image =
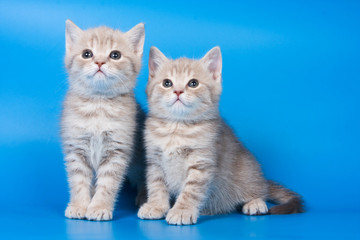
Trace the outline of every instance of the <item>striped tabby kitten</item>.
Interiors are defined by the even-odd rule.
[[[146,203],[139,209],[138,216],[143,219],[159,219],[165,216],[168,224],[184,225],[196,223],[199,214],[216,214],[227,213],[241,207],[244,214],[251,215],[260,215],[269,213],[265,201],[267,200],[280,204],[270,209],[271,214],[285,214],[302,212],[302,202],[299,195],[273,182],[265,180],[258,163],[247,149],[239,142],[231,129],[220,116],[218,108],[220,95],[222,90],[221,79],[222,62],[220,48],[216,47],[211,50],[200,60],[192,60],[184,58],[173,60],[167,59],[157,48],[152,47],[150,52],[149,67],[149,81],[147,87],[147,91],[149,106],[149,116],[146,121],[145,142],[147,153],[147,180],[148,198]],[[170,210],[170,199],[176,200],[174,204]]]
[[[144,181],[141,166],[141,157],[134,157],[140,150],[141,143],[136,144],[137,148],[134,147],[134,142],[140,138],[137,123],[142,113],[135,100],[133,91],[137,76],[140,70],[145,35],[144,30],[144,25],[141,23],[125,33],[105,27],[94,28],[83,31],[68,19],[66,25],[66,52],[65,63],[69,78],[69,89],[65,99],[61,123],[62,131],[63,146],[70,189],[70,201],[65,212],[66,217],[79,219],[86,218],[90,220],[111,220],[116,196],[126,174],[133,183],[137,184],[141,196]]]

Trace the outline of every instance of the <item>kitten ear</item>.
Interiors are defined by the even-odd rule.
[[[83,31],[70,20],[68,18],[66,21],[66,34],[65,32],[66,38],[66,51],[69,51],[77,40],[79,39]]]
[[[155,74],[161,64],[167,60],[166,56],[157,48],[153,46],[150,48],[149,59],[149,64],[148,62],[149,70],[149,75],[153,78]]]
[[[222,59],[220,47],[216,46],[209,51],[208,52],[201,60],[206,67],[213,76],[214,81],[220,77],[221,77],[222,67]]]
[[[144,42],[145,38],[145,32],[144,25],[143,23],[139,23],[127,32],[124,34],[127,36],[131,43],[135,52],[135,54],[140,55],[142,55],[143,51]]]

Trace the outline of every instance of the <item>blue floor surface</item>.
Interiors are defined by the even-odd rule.
[[[307,213],[288,215],[248,216],[237,213],[226,215],[200,217],[197,225],[191,226],[169,226],[165,220],[158,220],[150,221],[138,219],[136,215],[137,210],[134,205],[135,191],[126,183],[119,197],[113,221],[103,222],[94,222],[83,220],[72,220],[64,218],[64,212],[68,199],[68,192],[62,155],[59,142],[33,142],[10,145],[0,145],[0,158],[9,165],[3,165],[0,169],[1,196],[0,213],[0,240],[19,239],[156,239],[180,239],[184,240],[199,239],[360,239],[360,211],[353,205],[347,205],[352,201],[334,202],[334,208],[327,207],[332,201],[323,203],[325,207],[321,208],[322,203],[306,195],[304,196],[307,209]],[[330,195],[322,191],[325,196]]]
[[[201,217],[197,225],[189,226],[169,226],[165,220],[141,220],[137,218],[135,209],[127,210],[117,210],[114,215],[114,220],[106,222],[95,222],[83,220],[72,220],[64,218],[62,209],[34,208],[18,211],[11,211],[0,214],[0,239],[123,239],[184,239],[188,240],[195,239],[360,239],[360,213],[327,211],[321,212],[309,212],[302,214],[271,216],[248,216],[237,214]]]

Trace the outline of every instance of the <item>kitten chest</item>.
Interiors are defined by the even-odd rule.
[[[213,141],[216,130],[211,123],[195,124],[186,124],[174,122],[168,122],[149,119],[147,123],[146,139],[148,143],[157,149],[161,150],[162,158],[158,160],[164,172],[167,185],[170,192],[173,196],[177,196],[181,191],[186,180],[189,166],[193,164],[196,159],[192,149],[210,149],[213,145]]]
[[[184,184],[186,180],[187,174],[187,159],[182,156],[181,152],[181,148],[174,148],[174,149],[164,152],[161,164],[165,174],[165,179],[170,192],[173,196],[177,196],[181,191]]]
[[[93,135],[91,136],[89,141],[91,142],[89,143],[90,149],[90,160],[92,165],[94,169],[97,169],[101,161],[101,160],[103,153],[104,147],[103,138],[102,134],[96,134],[98,135]]]
[[[122,106],[115,106],[109,103],[105,103],[101,101],[95,102],[88,102],[69,107],[64,115],[63,122],[63,128],[66,129],[67,136],[71,139],[87,139],[86,147],[90,163],[94,169],[97,169],[102,160],[105,152],[112,144],[112,142],[121,142],[128,143],[132,138],[135,126],[135,118],[134,111],[132,111],[126,107]]]
[[[176,197],[181,191],[186,180],[187,174],[187,170],[189,166],[192,157],[188,154],[191,152],[191,146],[194,146],[196,140],[190,139],[182,135],[174,133],[167,136],[160,140],[162,148],[163,156],[161,160],[161,165],[164,171],[165,175],[165,179],[168,187],[171,194]]]

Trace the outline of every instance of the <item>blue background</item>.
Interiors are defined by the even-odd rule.
[[[157,238],[200,239],[221,238],[328,238],[360,238],[360,200],[360,147],[360,115],[359,111],[360,95],[360,1],[178,1],[28,1],[0,1],[0,185],[0,238],[68,239]],[[146,27],[143,66],[135,93],[141,104],[146,107],[145,87],[147,80],[147,63],[149,48],[154,44],[168,56],[174,58],[183,56],[199,58],[217,44],[222,48],[224,89],[220,106],[222,114],[248,148],[252,151],[262,165],[266,177],[281,182],[304,196],[308,213],[295,215],[251,217],[238,214],[200,218],[199,225],[183,227],[168,226],[165,221],[147,221],[136,219],[136,209],[133,205],[134,191],[127,186],[121,195],[113,222],[94,222],[65,219],[64,212],[68,199],[68,191],[59,138],[59,119],[62,101],[67,88],[67,78],[63,62],[65,46],[65,21],[69,18],[82,28],[105,25],[125,31],[142,21]]]

